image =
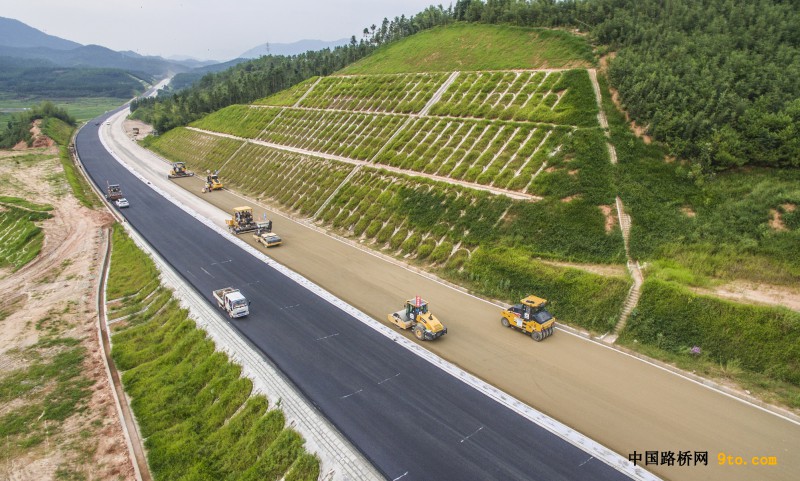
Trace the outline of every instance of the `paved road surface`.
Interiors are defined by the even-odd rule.
[[[800,468],[800,425],[791,422],[598,344],[560,332],[536,345],[530,338],[500,327],[498,308],[420,276],[271,212],[276,231],[283,237],[286,245],[267,251],[270,256],[317,283],[373,317],[383,320],[388,312],[399,309],[404,298],[419,294],[431,301],[434,310],[451,332],[437,342],[423,344],[426,348],[627,457],[632,451],[708,451],[709,467],[659,466],[651,470],[666,479],[679,480],[721,479],[744,480],[762,479],[795,480]],[[230,192],[217,192],[201,197],[224,210],[219,211],[185,191],[176,193],[222,225],[226,210],[247,203]],[[123,134],[115,149],[130,150],[136,168],[154,175],[154,181],[165,178],[166,166],[136,145],[124,141]],[[748,466],[718,466],[718,453],[745,457]],[[762,455],[778,457],[778,466],[753,466],[749,458]],[[176,183],[199,195],[200,179],[182,179]]]
[[[105,187],[106,180],[121,184],[132,205],[123,212],[129,222],[210,302],[212,289],[233,285],[240,288],[253,303],[250,317],[230,322],[267,355],[345,435],[351,439],[388,479],[425,480],[597,479],[628,479],[623,474],[530,422],[416,356],[271,269],[162,198],[115,162],[99,143],[96,126],[89,125],[80,132],[76,142],[79,155],[96,184]]]

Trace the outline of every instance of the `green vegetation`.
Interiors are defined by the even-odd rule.
[[[199,173],[209,170],[218,170],[242,145],[242,141],[205,134],[185,129],[176,129],[158,137],[148,136],[144,144],[172,161],[182,161],[187,163],[189,167]]]
[[[59,119],[53,118],[46,118],[42,125],[42,130],[45,135],[55,140],[59,147],[59,156],[66,180],[70,187],[75,198],[84,206],[89,208],[98,207],[100,203],[91,187],[85,177],[79,173],[71,155],[69,148],[71,142],[71,138],[74,128]]]
[[[17,99],[56,99],[92,97],[126,99],[133,97],[145,89],[141,79],[150,82],[153,78],[145,74],[138,74],[142,79],[136,78],[130,73],[120,69],[67,67],[57,66],[49,62],[9,57],[0,57],[0,92],[11,92]]]
[[[288,210],[307,216],[313,215],[353,169],[353,166],[339,162],[320,159],[310,159],[305,156],[249,143],[235,156],[230,161],[224,173],[224,181],[236,186],[243,193],[256,197],[265,197],[275,201]]]
[[[343,69],[340,74],[371,74],[492,70],[553,68],[566,68],[587,66],[594,60],[590,46],[581,38],[563,31],[536,29],[499,25],[474,25],[460,23],[452,25],[440,26],[382,47],[369,56]]]
[[[449,23],[450,14],[441,7],[428,7],[417,15],[397,17],[391,21],[385,18],[380,26],[374,25],[363,30],[364,37],[358,41],[354,35],[348,45],[289,57],[281,56],[265,56],[251,61],[239,63],[225,72],[207,74],[194,86],[172,95],[161,96],[157,98],[138,99],[130,104],[135,117],[153,125],[161,133],[194,121],[207,114],[233,104],[245,104],[267,97],[313,77],[329,75],[372,52],[379,46],[405,37],[434,26]]]
[[[800,324],[800,313],[781,308],[774,308],[740,304],[711,297],[696,295],[676,284],[657,280],[646,280],[640,301],[619,340],[630,346],[636,343],[649,345],[685,360],[701,356],[705,360],[719,365],[738,368],[732,374],[741,374],[740,370],[758,374],[757,381],[762,387],[771,381],[787,383],[795,387],[781,400],[796,408],[800,406]]]
[[[12,147],[18,143],[23,141],[29,143],[32,138],[31,130],[32,122],[40,119],[55,118],[60,120],[71,126],[75,126],[75,121],[64,109],[57,107],[52,102],[42,102],[42,103],[26,111],[14,115],[13,119],[6,124],[5,128],[0,128],[0,149],[7,149]]]
[[[128,100],[128,98],[122,99],[110,97],[79,97],[77,98],[61,98],[50,100],[56,107],[65,111],[79,123],[89,120],[103,113],[116,108]],[[25,100],[9,98],[0,94],[0,109],[29,109],[34,107],[41,102],[35,100]],[[12,117],[12,114],[6,114],[0,113],[0,125],[4,123]],[[3,117],[7,115],[8,118]]]
[[[202,129],[220,132],[246,138],[257,138],[261,132],[270,125],[273,119],[280,114],[281,110],[272,108],[264,108],[249,106],[233,105],[222,109],[191,124],[191,126]]]
[[[141,429],[148,453],[148,463],[156,479],[207,479],[254,480],[267,479],[316,480],[319,475],[319,460],[303,450],[303,439],[293,430],[286,428],[283,413],[270,408],[264,395],[252,395],[252,381],[241,377],[241,368],[229,361],[227,355],[215,351],[214,345],[171,297],[171,292],[157,284],[153,262],[119,229],[115,229],[109,285],[109,297],[116,297],[121,311],[135,313],[121,322],[115,323],[112,354],[117,367],[124,372],[122,379]]]
[[[427,74],[416,74],[367,76],[351,76],[345,77],[335,76],[322,78],[314,87],[306,98],[299,104],[303,107],[326,109],[336,109],[362,111],[404,113],[419,113],[446,79],[444,74]]]
[[[800,259],[796,254],[800,239],[799,209],[800,203],[800,171],[762,168],[747,168],[735,169],[709,177],[701,175],[696,168],[687,163],[667,159],[665,147],[655,144],[647,145],[631,133],[623,115],[607,100],[604,106],[610,125],[612,143],[616,146],[619,163],[616,169],[616,181],[621,197],[633,219],[630,242],[632,257],[652,263],[647,275],[695,286],[705,286],[717,280],[746,279],[759,282],[792,285],[800,282]],[[609,98],[605,81],[600,77],[604,99]]]
[[[27,367],[5,372],[0,377],[0,403],[7,407],[0,416],[0,435],[4,441],[4,453],[11,457],[15,452],[39,445],[45,441],[46,436],[53,436],[59,432],[63,421],[79,412],[85,407],[91,392],[92,382],[82,375],[86,352],[77,339],[46,336],[17,355],[32,361]]]
[[[18,198],[10,197],[0,197],[0,238],[2,242],[0,246],[0,267],[11,266],[15,271],[35,258],[40,252],[44,237],[40,228],[34,223],[52,217],[47,211],[52,210],[52,206],[35,204]]]
[[[630,287],[630,281],[624,277],[608,277],[592,274],[576,269],[551,266],[538,261],[519,249],[495,248],[480,248],[473,253],[462,272],[449,274],[467,286],[488,296],[513,303],[533,293],[549,300],[549,310],[560,320],[572,323],[594,332],[603,333],[610,331],[617,322],[621,307]]]
[[[765,0],[750,2],[733,2],[726,0],[679,0],[668,2],[657,0],[592,0],[553,2],[459,0],[452,11],[455,19],[473,22],[587,29],[604,51],[614,51],[616,56],[610,63],[611,78],[630,114],[658,140],[667,142],[672,154],[687,159],[709,171],[751,164],[769,166],[800,166],[800,144],[796,141],[800,119],[800,84],[794,80],[800,76],[800,46],[796,33],[800,12],[792,2]]]
[[[258,105],[281,106],[289,107],[295,105],[308,91],[320,77],[315,76],[301,82],[294,86],[278,92],[266,98],[254,101],[253,104]]]

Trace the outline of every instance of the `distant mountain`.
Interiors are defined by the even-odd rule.
[[[17,20],[0,17],[0,56],[31,60],[44,60],[61,67],[114,68],[159,77],[187,71],[199,64],[190,62],[188,66],[181,62],[172,62],[156,56],[143,56],[131,51],[118,52],[98,45],[84,45],[48,35]]]
[[[346,38],[332,41],[312,40],[306,39],[291,43],[266,43],[253,48],[243,53],[238,57],[245,58],[257,58],[266,55],[295,55],[309,51],[315,51],[347,44],[350,40]]]
[[[50,35],[44,33],[17,20],[3,17],[0,17],[0,45],[9,47],[24,48],[39,47],[57,50],[70,50],[81,46],[81,44]]]

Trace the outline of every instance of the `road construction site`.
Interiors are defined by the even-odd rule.
[[[424,343],[424,348],[608,447],[627,458],[629,454],[651,451],[708,452],[708,466],[647,466],[652,472],[666,479],[792,479],[800,469],[800,424],[792,415],[767,409],[699,381],[620,351],[562,328],[540,343],[502,326],[500,318],[503,306],[473,296],[456,287],[361,246],[329,234],[312,225],[225,189],[203,194],[203,176],[167,180],[170,164],[132,142],[124,133],[120,117],[101,130],[113,152],[152,183],[223,228],[235,206],[252,205],[255,219],[270,218],[283,239],[283,246],[268,250],[256,247],[275,260],[389,326],[386,315],[402,307],[407,299],[422,295],[431,304],[449,333],[438,340]],[[777,456],[777,466],[731,466],[718,464],[718,454],[737,456]],[[198,259],[197,269],[214,271],[213,263]],[[398,334],[413,340],[413,332],[398,330]],[[239,239],[257,246],[249,233]],[[130,199],[134,210],[137,199]]]

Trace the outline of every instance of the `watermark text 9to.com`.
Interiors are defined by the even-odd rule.
[[[753,456],[748,459],[745,457],[739,456],[727,455],[726,453],[720,452],[717,456],[718,465],[731,466],[749,465],[768,466],[777,466],[778,461],[776,456]]]
[[[636,465],[644,464],[646,466],[650,465],[673,466],[707,466],[709,463],[709,453],[706,451],[692,451],[688,450],[684,451],[646,451],[642,453],[635,451],[628,456],[629,461]],[[747,457],[731,455],[721,452],[716,455],[718,465],[723,466],[743,466],[747,465],[762,466],[776,466],[778,461],[776,456],[757,456]]]

